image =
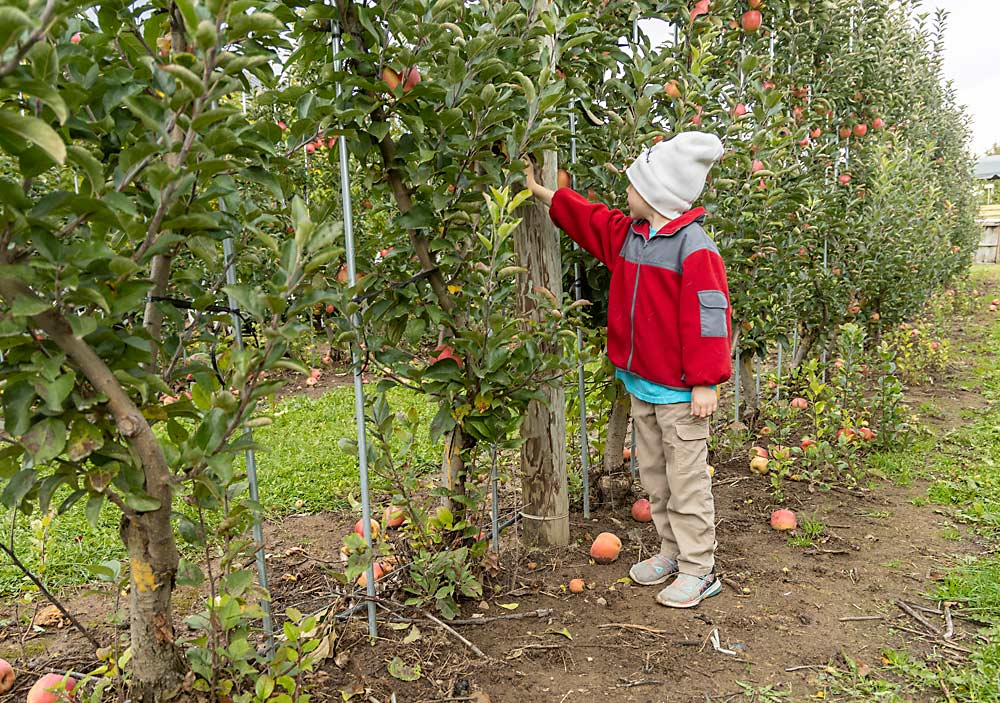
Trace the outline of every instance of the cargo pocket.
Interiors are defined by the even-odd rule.
[[[701,337],[728,337],[726,318],[726,311],[728,307],[728,302],[724,293],[718,290],[706,290],[698,292],[700,308]]]
[[[703,440],[709,438],[709,419],[692,417],[690,420],[686,419],[682,422],[678,422],[675,426],[675,430],[679,438],[686,441],[697,440]]]

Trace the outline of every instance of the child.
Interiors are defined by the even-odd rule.
[[[567,187],[553,191],[536,183],[530,162],[526,168],[527,185],[534,195],[549,206],[552,221],[612,271],[608,312],[608,354],[632,399],[632,415],[637,437],[637,457],[641,481],[649,496],[654,524],[661,539],[660,553],[631,567],[631,580],[642,585],[662,584],[676,574],[675,580],[655,597],[661,605],[687,609],[722,591],[714,570],[714,504],[707,467],[708,418],[717,408],[715,385],[727,380],[731,372],[730,344],[731,320],[725,268],[717,248],[702,227],[705,209],[691,207],[703,190],[709,169],[724,151],[716,135],[688,131],[646,149],[627,170],[629,216],[590,201]]]

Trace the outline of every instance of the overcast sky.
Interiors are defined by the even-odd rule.
[[[973,120],[973,148],[977,155],[984,153],[993,143],[1000,143],[1000,30],[1000,0],[922,0],[929,11],[943,6],[949,13],[945,44],[945,74],[954,81],[960,103],[966,105]]]

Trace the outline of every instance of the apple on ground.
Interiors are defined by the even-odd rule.
[[[750,458],[758,457],[767,458],[768,454],[767,450],[763,448],[758,446],[754,446],[751,450]]]
[[[73,677],[52,673],[47,673],[37,680],[30,690],[27,697],[27,703],[56,703],[67,698],[74,699],[74,692],[77,682]]]
[[[387,528],[397,528],[405,521],[405,512],[400,506],[387,506],[384,511],[384,522]]]
[[[379,522],[372,518],[370,520],[371,535],[373,540],[378,537],[380,530]],[[355,524],[354,531],[358,536],[364,536],[364,523],[363,519],[359,519]]]
[[[3,659],[0,659],[0,696],[10,691],[13,687],[15,679],[15,674],[13,668],[9,662]]]
[[[631,509],[631,514],[634,519],[639,522],[648,522],[652,521],[651,510],[651,505],[649,500],[645,498],[642,498],[635,501]]]
[[[778,531],[787,531],[794,530],[797,526],[796,514],[792,511],[787,509],[781,509],[772,512],[770,519],[770,524],[772,528]]]
[[[590,549],[590,555],[598,564],[609,564],[615,561],[618,557],[622,547],[621,541],[615,534],[608,532],[603,532],[596,537]]]
[[[585,583],[584,579],[576,578],[569,581],[568,588],[571,593],[578,594],[583,593],[585,589]]]
[[[803,451],[807,451],[811,447],[815,446],[816,444],[815,440],[808,438],[803,438],[800,442],[800,447]]]
[[[768,459],[760,456],[755,456],[750,462],[750,471],[755,474],[763,475],[768,473],[768,466],[769,464]]]
[[[386,572],[381,563],[375,562],[373,566],[374,570],[374,579],[376,582],[384,576]],[[361,587],[367,587],[367,570],[357,578],[357,585]]]
[[[790,405],[791,407],[799,410],[803,410],[807,409],[809,404],[807,400],[802,397],[796,397],[791,400]]]

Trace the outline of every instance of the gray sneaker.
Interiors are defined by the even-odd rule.
[[[678,608],[689,608],[697,606],[702,600],[716,595],[722,591],[722,585],[714,573],[701,577],[688,574],[680,573],[672,584],[659,592],[656,597],[657,602],[664,606]]]
[[[631,567],[629,575],[633,582],[642,585],[656,585],[664,582],[671,576],[678,572],[678,564],[674,559],[659,554],[636,564]]]

